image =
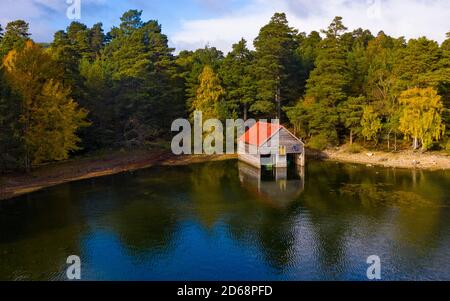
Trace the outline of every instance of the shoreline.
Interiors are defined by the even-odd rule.
[[[237,155],[204,155],[176,156],[165,150],[137,150],[125,152],[114,151],[101,155],[93,155],[41,166],[29,174],[16,174],[0,176],[0,201],[13,198],[49,187],[70,182],[100,177],[157,166],[175,166],[223,160],[237,159]],[[390,168],[416,169],[436,171],[450,169],[450,156],[438,153],[423,153],[408,151],[393,153],[378,151],[365,151],[355,154],[346,152],[344,147],[323,151],[307,150],[307,158],[347,163],[351,163]]]
[[[122,153],[118,151],[112,152],[111,154],[80,158],[76,158],[62,162],[54,163],[38,167],[29,174],[17,174],[0,176],[0,201],[13,198],[46,188],[66,183],[106,176],[132,171],[149,168],[153,166],[176,166],[207,162],[235,159],[237,155],[207,155],[175,156],[165,150],[139,150]]]
[[[361,164],[369,166],[376,166],[388,168],[413,169],[435,171],[450,169],[450,156],[437,152],[429,152],[425,153],[410,151],[391,152],[379,151],[371,151],[363,150],[359,153],[348,153],[344,147],[333,149],[329,149],[322,152],[318,152],[310,151],[310,156],[326,160],[347,163],[352,163]]]

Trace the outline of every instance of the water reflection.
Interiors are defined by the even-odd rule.
[[[258,169],[252,166],[242,162],[238,162],[239,178],[243,188],[248,191],[256,195],[259,200],[271,205],[271,206],[281,208],[286,207],[297,199],[304,190],[305,172],[304,167],[280,168],[276,168],[267,170],[263,169]]]
[[[305,169],[278,170],[265,173],[237,161],[227,161],[176,167],[162,167],[109,177],[66,184],[0,203],[0,279],[64,279],[65,258],[72,254],[80,255],[84,266],[84,279],[177,280],[262,280],[298,279],[319,280],[345,279],[365,280],[366,257],[377,253],[382,259],[384,279],[450,279],[450,173],[384,169],[326,162],[310,162]]]

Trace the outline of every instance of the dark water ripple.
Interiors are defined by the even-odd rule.
[[[66,259],[71,254],[80,256],[82,264],[82,278],[86,280],[360,280],[366,280],[367,256],[378,255],[382,262],[382,276],[384,280],[450,280],[450,172],[433,172],[371,168],[364,166],[323,162],[309,162],[305,170],[290,171],[286,174],[258,174],[252,169],[235,161],[227,161],[176,167],[163,167],[61,185],[14,199],[0,202],[0,280],[65,279]]]

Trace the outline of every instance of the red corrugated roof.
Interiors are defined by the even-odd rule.
[[[263,122],[257,122],[255,125],[248,129],[244,135],[240,137],[240,140],[248,144],[260,146],[263,144],[283,127],[278,124],[267,123]]]

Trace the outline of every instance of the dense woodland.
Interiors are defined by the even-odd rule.
[[[308,143],[310,147],[319,149],[346,143],[368,143],[372,146],[392,150],[406,146],[424,151],[432,149],[450,151],[450,32],[442,45],[425,37],[409,40],[391,37],[380,31],[375,37],[369,30],[358,29],[351,32],[344,26],[342,18],[336,17],[327,29],[307,34],[290,27],[284,13],[276,13],[253,42],[254,49],[243,39],[234,44],[231,52],[225,55],[217,49],[209,46],[195,51],[181,51],[176,55],[157,20],[141,20],[141,11],[131,10],[121,16],[120,25],[105,33],[100,22],[90,27],[75,21],[66,29],[56,32],[52,44],[44,45],[32,41],[27,22],[20,20],[8,23],[4,30],[0,27],[0,55],[2,62],[0,73],[0,170],[21,169],[29,170],[40,163],[65,159],[74,154],[108,148],[139,148],[153,141],[171,137],[170,124],[176,118],[192,116],[193,111],[201,109],[205,118],[279,118]]]

